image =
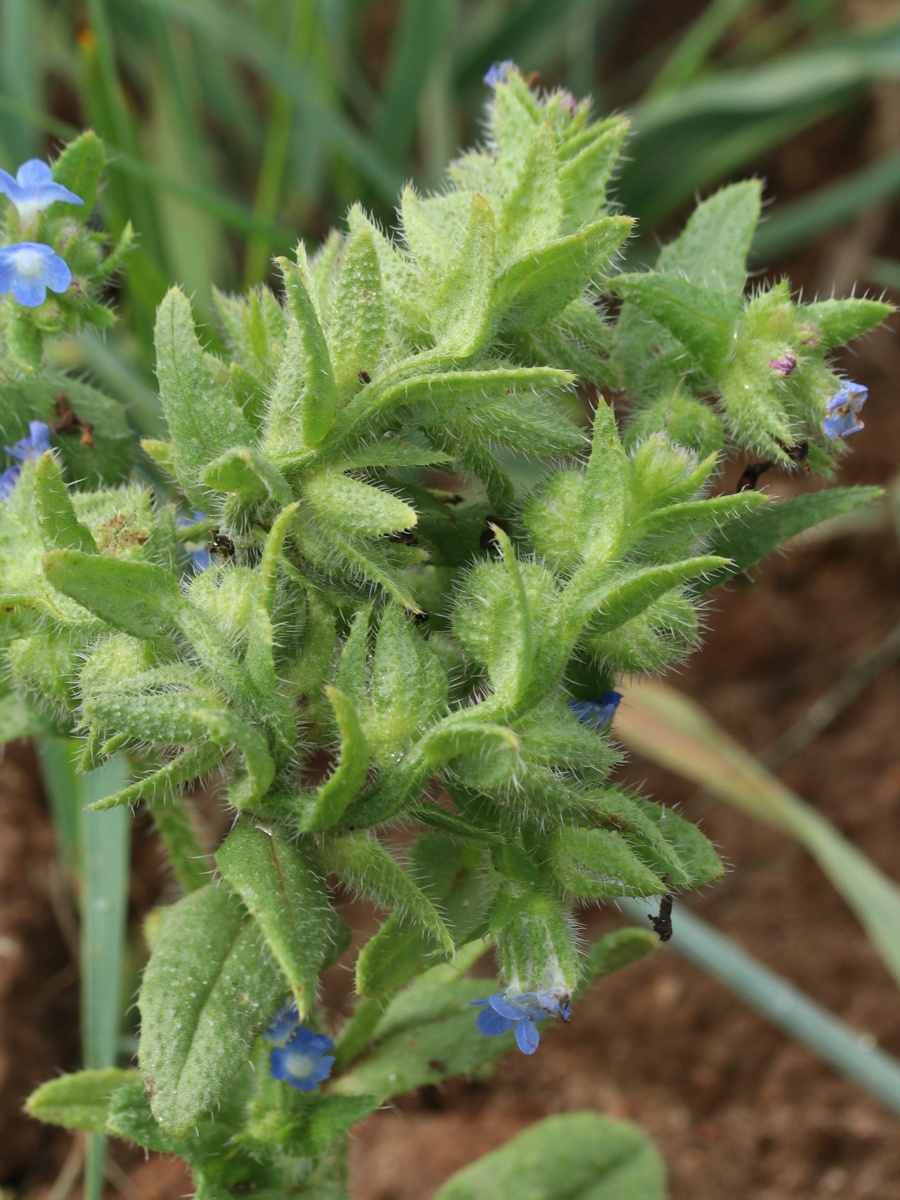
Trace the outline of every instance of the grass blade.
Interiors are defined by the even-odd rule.
[[[80,335],[78,344],[83,356],[83,365],[88,367],[92,375],[107,392],[126,406],[132,424],[142,436],[157,438],[165,436],[166,428],[157,393],[133,363],[127,360],[127,347],[111,339],[106,339],[91,330]]]
[[[700,785],[722,799],[797,838],[811,854],[857,916],[895,979],[900,985],[900,887],[879,870],[810,805],[790,791],[760,763],[733,740],[695,702],[664,685],[647,682],[624,690],[625,698],[616,721],[616,731],[628,748]]]
[[[38,16],[34,0],[4,0],[0,13],[0,73],[4,92],[26,108],[37,107],[39,98],[39,78],[38,61],[34,53]],[[17,166],[34,155],[38,147],[35,131],[26,120],[21,117],[8,123],[3,130],[3,145],[11,163]]]
[[[882,257],[871,257],[868,263],[865,277],[867,281],[884,288],[900,293],[900,262]]]
[[[792,1038],[803,1044],[842,1074],[854,1080],[896,1113],[900,1113],[900,1064],[813,1001],[795,986],[760,963],[680,905],[670,946],[676,951],[718,980]],[[624,899],[618,903],[626,914],[643,922],[654,909],[640,900]]]
[[[757,230],[751,252],[752,261],[758,262],[778,257],[807,243],[819,235],[849,223],[863,211],[900,194],[900,149],[886,154],[857,172],[830,185],[818,189],[810,195],[777,207],[772,214]]]
[[[90,1069],[114,1065],[122,1011],[122,975],[125,923],[127,906],[130,823],[130,810],[89,811],[88,805],[126,786],[130,768],[125,756],[117,756],[90,774],[76,777],[79,790],[83,857],[83,880],[81,910],[82,1031],[85,1065]],[[85,1172],[85,1200],[101,1200],[107,1139],[93,1135],[88,1138]]]
[[[386,161],[401,169],[405,162],[415,133],[421,96],[436,61],[441,58],[456,25],[457,0],[406,0],[398,28],[395,34],[383,105],[376,129],[376,145]]]
[[[275,88],[272,99],[254,206],[254,217],[261,222],[271,223],[275,216],[283,188],[290,149],[293,119],[294,99],[282,88]],[[303,9],[295,7],[291,15],[287,46],[287,59],[301,75],[312,69],[311,62],[318,24],[317,6],[313,5]],[[259,282],[268,274],[272,247],[264,234],[258,233],[253,236],[247,248],[244,269],[244,285],[249,286]]]
[[[769,113],[742,115],[710,113],[669,129],[655,131],[645,137],[638,131],[630,146],[631,159],[622,172],[618,198],[626,211],[639,217],[644,230],[660,222],[680,206],[691,201],[699,189],[704,189],[753,164],[761,155],[840,108],[845,103],[845,96],[838,94],[825,101],[809,106],[794,105]]]
[[[76,743],[63,739],[45,739],[39,746],[42,773],[52,813],[59,829],[62,843],[80,881],[82,1038],[84,1066],[92,1069],[114,1065],[121,1014],[121,989],[125,917],[127,907],[130,815],[126,808],[97,813],[88,810],[89,804],[124,787],[130,770],[125,756],[117,756],[87,776],[75,773]],[[85,1171],[85,1200],[98,1200],[102,1193],[106,1139],[92,1135],[88,1138]]]
[[[725,113],[743,114],[773,112],[820,103],[862,88],[881,78],[894,78],[900,70],[900,23],[876,34],[844,35],[842,42],[783,56],[760,67],[726,72],[675,92],[648,98],[634,108],[635,127],[644,133],[667,128],[687,119]]]
[[[139,0],[139,2],[189,26],[239,62],[250,67],[292,99],[299,111],[318,124],[326,135],[384,201],[392,205],[401,184],[401,174],[389,167],[371,143],[356,130],[336,106],[323,101],[314,72],[297,72],[286,57],[283,48],[266,36],[255,22],[242,16],[237,10],[224,8],[207,0]]]
[[[78,797],[72,781],[76,779],[74,763],[77,756],[74,742],[70,739],[45,737],[38,740],[36,745],[43,783],[58,842],[59,853],[67,870],[69,882],[73,883],[81,877],[81,823],[77,805]]]
[[[647,90],[648,95],[671,91],[684,86],[702,70],[716,44],[747,5],[750,0],[712,0],[691,24],[681,38],[677,46]]]

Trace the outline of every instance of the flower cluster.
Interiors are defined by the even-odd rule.
[[[21,470],[21,463],[27,460],[39,457],[51,448],[49,440],[50,428],[41,421],[30,421],[29,426],[30,432],[28,437],[22,438],[11,447],[3,447],[8,453],[20,461],[5,470],[0,476],[0,502],[9,496],[19,477]]]
[[[314,1091],[320,1083],[329,1077],[335,1058],[330,1052],[334,1049],[334,1043],[328,1035],[318,1034],[301,1024],[295,1000],[289,1000],[278,1010],[262,1036],[274,1044],[270,1057],[270,1072],[274,1078],[302,1091]]]
[[[43,303],[48,289],[57,293],[64,293],[71,284],[72,274],[67,262],[50,246],[40,242],[24,241],[0,249],[0,293],[12,292],[16,301],[27,307],[36,307]],[[50,205],[59,201],[71,204],[83,204],[82,198],[63,186],[53,181],[50,167],[40,160],[34,159],[22,164],[15,177],[0,169],[0,193],[5,194],[17,208],[21,224],[27,227]]]

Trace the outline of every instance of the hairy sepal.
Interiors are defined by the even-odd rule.
[[[307,450],[318,445],[331,429],[337,412],[338,396],[331,357],[311,289],[311,283],[303,258],[298,266],[283,257],[276,261],[282,273],[289,315],[284,348],[269,403],[263,451],[282,456]]]
[[[489,917],[489,929],[497,944],[497,957],[502,975],[512,991],[522,993],[540,991],[568,994],[575,990],[578,974],[578,956],[568,907],[546,892],[508,883],[498,894]]]
[[[510,333],[525,333],[541,326],[563,311],[593,281],[599,278],[603,268],[616,253],[629,235],[633,222],[630,217],[606,217],[598,222],[530,253],[510,265],[496,280],[495,301],[501,329]]]
[[[53,586],[117,629],[136,637],[152,641],[169,636],[176,630],[181,609],[184,603],[176,580],[171,573],[150,563],[125,561],[76,549],[54,550],[44,558],[44,574]]]
[[[80,551],[87,554],[97,554],[97,545],[89,529],[79,521],[70,497],[58,463],[52,453],[42,455],[36,466],[34,483],[36,508],[42,536],[48,549],[67,549]]]
[[[335,285],[328,332],[330,356],[334,367],[334,382],[339,403],[360,387],[360,373],[375,374],[384,348],[387,331],[387,312],[379,262],[372,233],[364,226],[358,226],[350,235],[345,245]]]
[[[230,391],[213,371],[196,335],[190,303],[179,289],[173,287],[163,300],[158,311],[156,328],[157,373],[161,400],[172,442],[172,460],[179,483],[192,504],[203,510],[208,504],[208,492],[201,482],[204,468],[231,447],[252,444],[253,430],[232,397]]]
[[[397,911],[404,921],[418,924],[438,941],[448,954],[453,953],[453,941],[444,921],[429,898],[409,875],[372,835],[364,833],[349,833],[331,838],[321,847],[326,868],[333,871],[349,886],[374,900],[380,907]]]
[[[297,818],[300,829],[307,832],[324,831],[338,824],[349,805],[360,795],[367,778],[370,760],[369,747],[357,711],[349,697],[335,687],[327,687],[325,691],[333,710],[340,736],[340,744],[338,760],[332,772],[316,792],[308,796],[301,796],[297,804]]]

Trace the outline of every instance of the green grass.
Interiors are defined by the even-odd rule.
[[[93,813],[87,806],[126,785],[130,766],[121,754],[85,776],[74,770],[79,748],[75,741],[49,737],[39,743],[39,757],[48,801],[59,836],[62,856],[77,898],[80,922],[81,1009],[83,1066],[95,1069],[115,1065],[123,1007],[122,985],[130,836],[130,814],[126,808]],[[99,1200],[103,1186],[105,1139],[92,1134],[87,1139],[84,1182],[86,1200]]]

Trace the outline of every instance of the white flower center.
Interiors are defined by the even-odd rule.
[[[36,218],[43,210],[47,205],[31,198],[17,202],[16,205],[20,220],[23,226],[27,227],[33,224]]]
[[[305,1079],[311,1075],[315,1067],[315,1058],[308,1054],[300,1052],[293,1052],[289,1054],[291,1072],[296,1078]]]
[[[36,277],[41,276],[43,261],[42,256],[36,251],[28,249],[22,249],[15,254],[15,263],[16,271],[19,276]]]

